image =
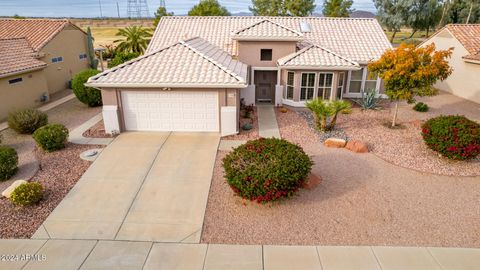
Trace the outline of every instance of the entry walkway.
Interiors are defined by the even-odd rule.
[[[199,243],[219,138],[219,134],[201,133],[138,133],[123,133],[107,146],[61,203],[54,210],[32,238],[115,240],[178,242]]]
[[[284,246],[193,244],[161,243],[122,241],[72,240],[38,240],[12,239],[10,240],[0,240],[0,254],[5,255],[30,255],[30,261],[24,260],[0,261],[0,269],[49,270],[55,269],[70,270],[104,269],[129,270],[220,270],[229,269],[262,270],[415,270],[476,270],[480,264],[480,249],[431,248],[381,247],[343,247],[315,246]]]
[[[258,118],[259,132],[260,137],[268,138],[273,137],[277,138],[281,138],[275,113],[273,105],[257,105]]]

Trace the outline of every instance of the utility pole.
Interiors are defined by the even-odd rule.
[[[120,18],[119,5],[117,1],[116,3],[118,18]]]
[[[101,0],[99,0],[99,4],[100,14],[100,18],[104,18],[103,17],[102,9]]]

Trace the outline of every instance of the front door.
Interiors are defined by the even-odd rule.
[[[254,81],[256,88],[255,94],[256,98],[256,103],[262,103],[273,104],[275,100],[275,87],[277,80],[277,71],[255,71],[254,76]]]

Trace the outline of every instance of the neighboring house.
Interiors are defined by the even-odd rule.
[[[267,104],[303,107],[306,101],[318,97],[329,99],[361,96],[362,91],[372,89],[381,94],[383,90],[379,79],[370,77],[366,66],[370,61],[378,59],[391,45],[377,21],[373,19],[298,17],[162,17],[144,56],[138,58],[88,79],[88,85],[102,90],[106,131],[143,130],[168,131],[202,131],[219,132],[223,135],[237,133],[239,129],[239,111],[241,100],[246,104]]]
[[[434,43],[437,50],[445,50],[450,48],[454,48],[452,56],[449,60],[449,64],[453,67],[453,73],[445,80],[441,82],[440,81],[435,84],[436,88],[449,92],[455,95],[475,102],[480,104],[480,24],[450,24],[441,29],[419,46],[425,46]]]
[[[76,73],[89,67],[87,56],[87,37],[85,32],[67,20],[35,19],[0,19],[0,120],[5,119],[10,111],[21,108],[37,106],[48,99],[50,95],[67,88],[69,82]]]

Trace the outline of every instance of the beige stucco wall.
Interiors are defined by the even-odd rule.
[[[73,26],[69,26],[56,35],[40,52],[46,55],[39,59],[49,64],[45,70],[45,74],[50,94],[66,89],[68,86],[68,81],[72,79],[74,75],[80,71],[89,67],[88,59],[79,60],[79,55],[87,52],[87,37],[83,32]],[[63,57],[63,62],[52,63],[51,58],[60,56]]]
[[[35,107],[41,104],[39,100],[42,95],[48,92],[48,89],[46,80],[42,70],[3,78],[0,79],[0,100],[2,105],[0,107],[0,121],[4,120],[8,117],[8,113],[16,109]],[[9,80],[22,77],[23,81],[15,84],[9,84]]]
[[[255,41],[238,41],[238,56],[240,61],[246,64],[250,65],[254,67],[277,67],[276,63],[278,59],[285,56],[295,52],[296,50],[296,42],[281,42],[277,41],[273,42]],[[272,49],[272,61],[260,61],[260,55],[261,49]]]
[[[480,103],[480,64],[468,63],[463,60],[462,57],[469,54],[467,50],[461,45],[461,43],[450,34],[447,29],[445,29],[423,44],[421,45],[424,46],[434,43],[438,50],[444,50],[453,47],[454,49],[451,59],[448,61],[455,71],[443,82],[439,81],[434,86],[441,90],[449,92],[455,95],[475,102]]]

